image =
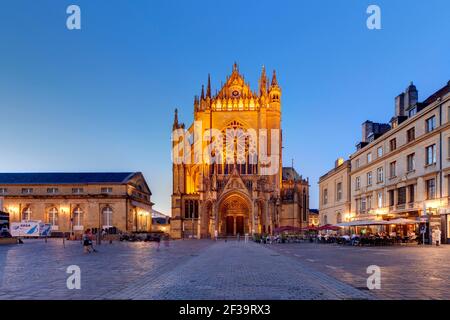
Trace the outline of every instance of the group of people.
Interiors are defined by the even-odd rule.
[[[361,245],[391,245],[397,243],[411,243],[416,242],[420,240],[418,236],[414,231],[410,230],[405,236],[403,236],[394,231],[388,232],[383,231],[379,232],[367,232],[359,234],[346,234],[342,235],[332,234],[317,234],[317,241],[320,243],[336,243],[340,244]]]
[[[260,241],[260,243],[269,244],[277,243],[281,243],[281,239],[280,235],[267,235],[265,236],[261,236]]]

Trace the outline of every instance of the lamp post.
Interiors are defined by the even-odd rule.
[[[101,204],[99,204],[98,222],[97,237],[97,245],[101,245],[101,234],[102,230],[101,221]]]
[[[62,235],[63,241],[63,248],[65,248],[65,234],[63,230],[63,237]],[[62,209],[60,209],[61,215],[63,216],[65,215],[65,211]]]

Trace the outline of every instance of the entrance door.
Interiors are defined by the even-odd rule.
[[[234,233],[234,217],[232,216],[227,216],[226,219],[226,234],[229,235],[233,235]]]
[[[244,235],[244,217],[242,216],[237,216],[236,219],[236,234]]]

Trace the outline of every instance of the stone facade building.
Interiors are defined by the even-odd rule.
[[[151,231],[151,211],[153,203],[151,201],[151,192],[142,174],[138,172],[129,172],[127,173],[0,173],[0,194],[3,204],[3,210],[9,213],[11,222],[19,222],[23,220],[39,220],[43,222],[52,224],[52,232],[64,232],[81,233],[88,228],[115,229],[119,231]]]
[[[310,209],[309,212],[309,226],[313,227],[317,227],[320,226],[320,217],[319,210],[317,209]]]
[[[335,161],[335,167],[324,175],[319,178],[319,209],[320,223],[321,225],[342,223],[351,211],[350,208],[350,201],[351,197],[350,190],[350,161],[345,161],[341,158]]]
[[[450,149],[450,81],[448,84],[420,103],[416,87],[412,84],[395,99],[395,114],[390,123],[391,129],[382,133],[378,136],[369,134],[362,137],[362,142],[357,145],[357,151],[350,156],[351,166],[351,174],[352,206],[354,215],[364,218],[375,218],[379,215],[385,219],[400,217],[415,219],[421,218],[428,222],[428,231],[440,227],[445,242],[450,239],[449,216],[449,206],[448,199],[449,195]]]
[[[270,82],[263,68],[257,92],[252,91],[235,64],[231,74],[218,92],[212,94],[210,78],[206,88],[202,87],[201,96],[194,99],[194,123],[185,130],[184,124],[179,123],[177,110],[174,121],[173,154],[182,157],[183,161],[173,161],[173,181],[171,235],[174,239],[186,236],[201,238],[241,234],[273,233],[275,228],[286,225],[301,226],[307,224],[308,217],[309,188],[307,179],[303,179],[291,168],[282,168],[281,94],[275,71]]]
[[[363,123],[361,142],[357,144],[357,151],[350,156],[350,207],[346,221],[354,220],[406,218],[426,222],[429,233],[438,228],[442,231],[442,242],[450,242],[450,166],[450,82],[420,103],[417,88],[412,84],[395,99],[395,114],[389,124],[375,124],[369,121]],[[328,174],[320,179],[321,203],[324,199]],[[325,207],[321,206],[321,215],[326,215]]]

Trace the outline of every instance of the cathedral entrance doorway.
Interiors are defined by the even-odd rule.
[[[242,234],[246,233],[244,231],[244,217],[242,216],[237,216],[236,219],[236,234],[244,235]]]
[[[250,233],[251,227],[250,210],[250,206],[247,200],[242,196],[238,194],[232,194],[224,199],[219,206],[219,235],[226,236],[237,236],[238,234],[242,236],[246,233]]]
[[[227,236],[234,235],[234,217],[232,216],[226,216],[226,234]]]

